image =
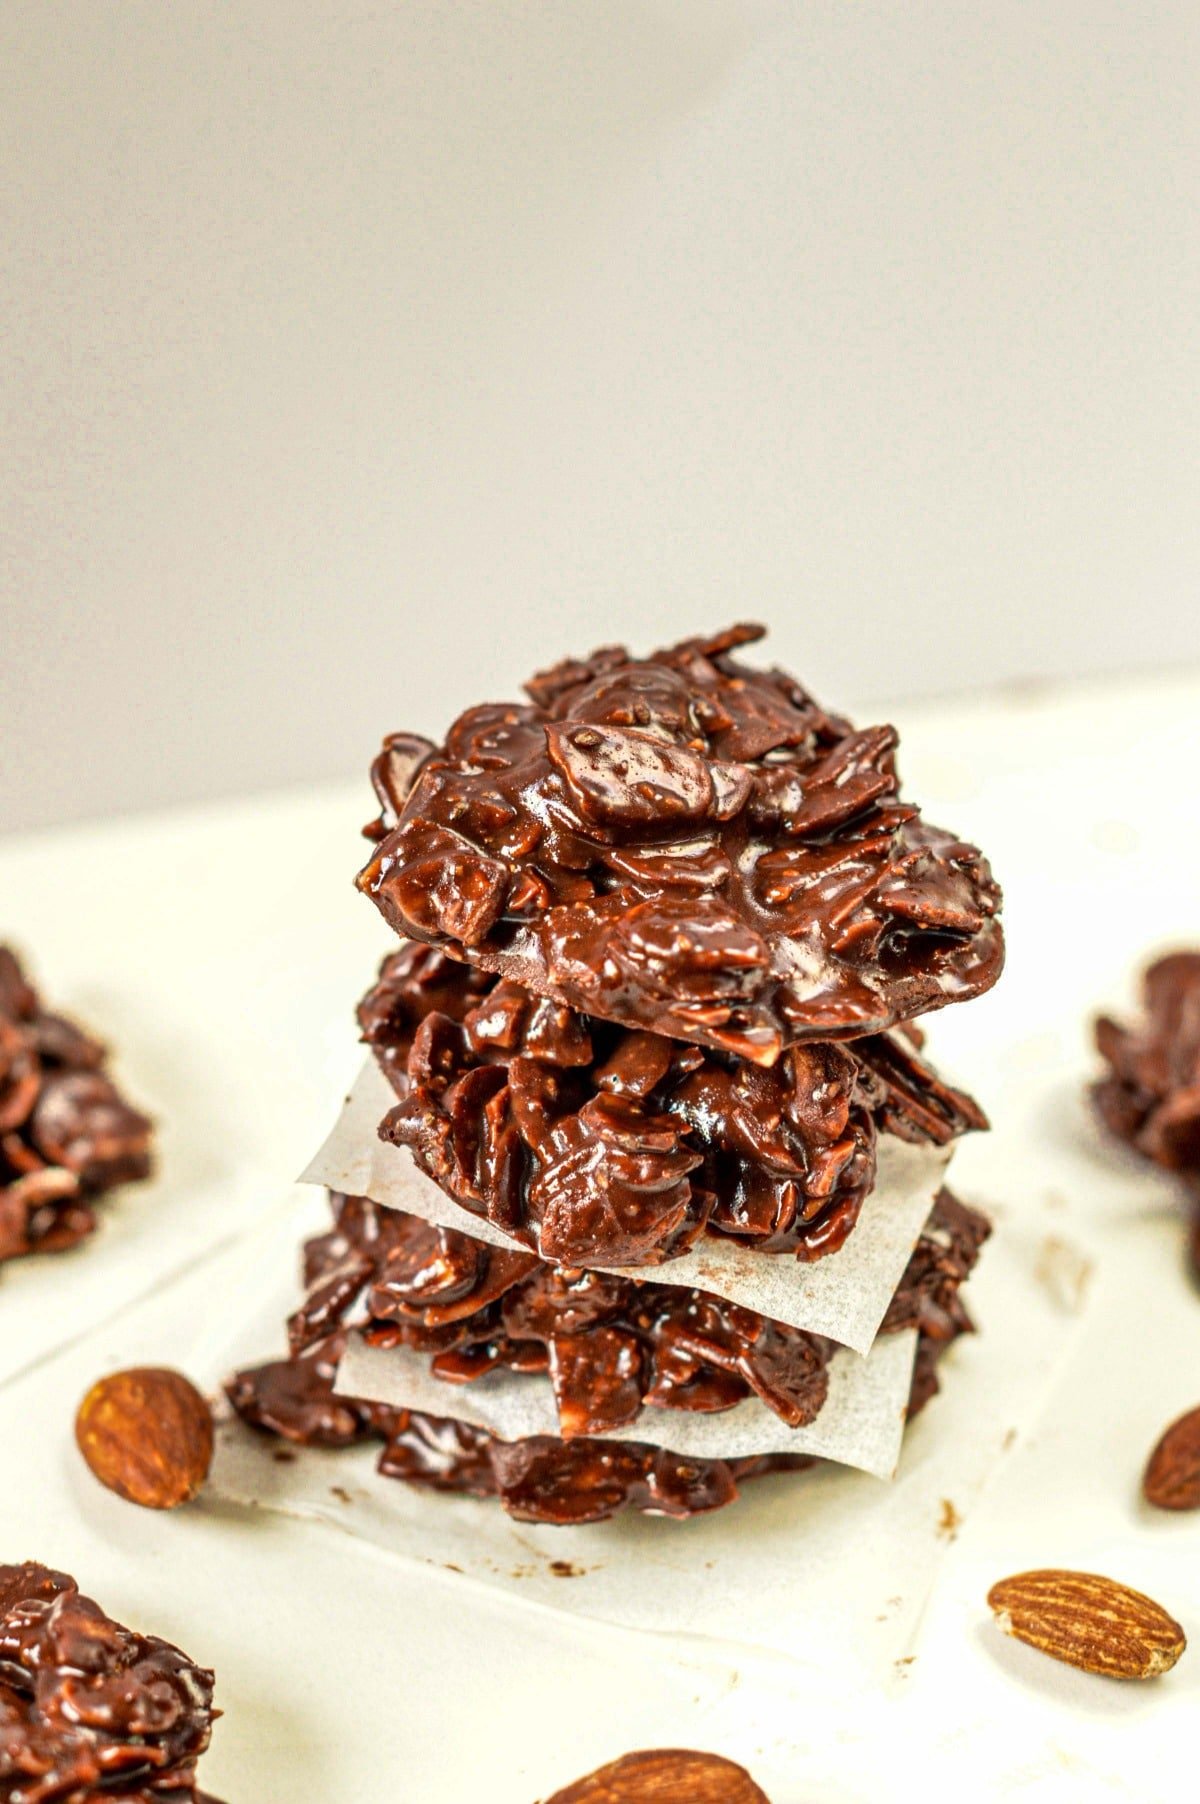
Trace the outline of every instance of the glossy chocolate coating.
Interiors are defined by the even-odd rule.
[[[10,950],[0,946],[0,1261],[36,1252],[65,1250],[90,1234],[97,1224],[91,1202],[117,1185],[146,1177],[151,1169],[151,1121],[127,1103],[104,1070],[106,1048],[72,1022],[46,1011]]]
[[[136,1804],[215,1804],[196,1789],[195,1764],[209,1744],[212,1720],[213,1675],[159,1637],[139,1635],[109,1619],[66,1575],[33,1563],[0,1566],[0,1798],[13,1804],[98,1804],[101,1799]]]
[[[812,1419],[823,1403],[831,1343],[700,1292],[630,1280],[560,1272],[359,1199],[333,1197],[334,1229],[306,1245],[307,1301],[291,1320],[293,1357],[239,1373],[227,1389],[236,1411],[252,1425],[302,1444],[340,1446],[375,1437],[385,1443],[379,1469],[429,1486],[498,1496],[506,1508],[528,1520],[592,1521],[626,1506],[685,1516],[732,1501],[739,1478],[809,1463],[790,1456],[702,1462],[637,1444],[604,1442],[605,1431],[635,1420],[644,1405],[687,1410],[723,1410],[754,1393],[794,1426]],[[463,1423],[336,1397],[332,1388],[346,1333],[355,1327],[377,1342],[431,1352],[434,1371],[464,1382],[502,1362],[515,1370],[551,1374],[565,1434],[507,1444]],[[883,1332],[915,1328],[920,1336],[909,1407],[914,1414],[936,1390],[936,1358],[971,1324],[958,1295],[989,1229],[983,1218],[943,1191],[888,1312]]]
[[[892,727],[861,730],[824,710],[788,675],[745,668],[729,654],[763,629],[738,627],[639,659],[616,647],[545,672],[527,685],[531,703],[477,706],[458,718],[441,748],[401,735],[387,742],[373,771],[383,813],[370,831],[380,842],[358,881],[400,935],[426,941],[591,1015],[772,1065],[789,1043],[859,1036],[987,990],[999,975],[1003,958],[998,889],[978,849],[920,821],[917,809],[899,799]]]
[[[601,1435],[635,1421],[644,1406],[719,1413],[754,1395],[791,1427],[812,1422],[824,1404],[834,1343],[696,1289],[550,1266],[359,1198],[333,1195],[334,1228],[306,1243],[305,1269],[308,1297],[289,1323],[292,1351],[299,1354],[350,1327],[377,1346],[402,1346],[431,1356],[431,1371],[450,1383],[466,1383],[496,1368],[549,1375],[555,1392],[563,1437]],[[968,1326],[958,1293],[975,1262],[988,1228],[982,1217],[942,1191],[888,1311],[883,1332],[915,1327],[944,1340]]]
[[[1096,1043],[1111,1072],[1095,1086],[1094,1096],[1106,1126],[1148,1158],[1172,1171],[1200,1174],[1200,952],[1177,952],[1156,961],[1145,970],[1142,982],[1145,1018],[1134,1027],[1123,1027],[1109,1017],[1100,1017],[1095,1028]]]
[[[1185,1245],[1188,1266],[1194,1281],[1200,1284],[1200,951],[1180,951],[1153,962],[1142,975],[1144,1019],[1134,1027],[1124,1027],[1109,1017],[1099,1018],[1094,1029],[1097,1048],[1111,1069],[1092,1091],[1099,1112],[1109,1130],[1147,1158],[1181,1177],[1186,1187],[1187,1232]]]
[[[383,1137],[411,1148],[418,1162],[448,1195],[546,1258],[564,1264],[649,1265],[684,1251],[704,1231],[812,1261],[842,1246],[874,1181],[877,1131],[941,1145],[987,1121],[972,1099],[946,1086],[901,1035],[874,1035],[852,1043],[810,1043],[788,1048],[770,1069],[690,1044],[596,1020],[456,962],[438,950],[410,943],[388,958],[358,1011],[363,1033],[401,1100],[380,1125]]]

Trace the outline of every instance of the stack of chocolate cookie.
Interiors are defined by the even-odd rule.
[[[627,1505],[683,1517],[733,1500],[744,1477],[832,1457],[882,1472],[893,1466],[901,1421],[934,1394],[938,1357],[970,1325],[959,1296],[988,1228],[941,1183],[953,1143],[985,1117],[926,1062],[912,1017],[987,990],[1002,969],[998,889],[977,849],[925,823],[898,792],[892,728],[857,729],[823,709],[786,674],[746,669],[732,655],[761,629],[743,626],[638,659],[614,647],[535,677],[528,702],[469,709],[439,747],[406,735],[389,738],[372,771],[383,813],[367,830],[376,848],[359,881],[403,939],[358,1010],[374,1062],[313,1173],[334,1184],[332,1228],[306,1248],[307,1300],[291,1321],[291,1358],[237,1375],[229,1395],[248,1422],[305,1443],[382,1439],[381,1471],[434,1487],[492,1495],[525,1520],[594,1521]]]

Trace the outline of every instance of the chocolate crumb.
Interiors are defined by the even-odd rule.
[[[938,1526],[938,1534],[947,1539],[953,1541],[956,1537],[962,1521],[961,1515],[954,1504],[950,1499],[942,1498]]]

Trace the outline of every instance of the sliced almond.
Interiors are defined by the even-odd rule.
[[[1187,1645],[1183,1629],[1161,1606],[1137,1591],[1101,1575],[1061,1570],[1035,1570],[1016,1575],[994,1585],[987,1599],[1003,1631],[1054,1658],[1094,1673],[1117,1678],[1151,1679],[1174,1666]]]

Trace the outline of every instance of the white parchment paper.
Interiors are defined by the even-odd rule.
[[[941,1363],[942,1391],[905,1434],[899,1466],[892,1484],[835,1464],[749,1482],[736,1505],[683,1523],[631,1514],[582,1528],[558,1528],[514,1522],[493,1502],[428,1492],[377,1475],[378,1445],[338,1452],[287,1448],[232,1421],[221,1426],[210,1488],[229,1502],[323,1519],[391,1557],[421,1562],[540,1605],[644,1630],[713,1636],[779,1650],[822,1671],[822,1685],[859,1683],[869,1668],[882,1683],[900,1675],[933,1574],[989,1475],[1035,1413],[1082,1320],[1039,1275],[1045,1227],[1032,1220],[1005,1221],[985,1250],[966,1297],[983,1332],[959,1342]],[[222,1283],[224,1335],[211,1323],[188,1368],[213,1383],[236,1365],[280,1355],[283,1319],[296,1301],[299,1240],[326,1217],[313,1195],[299,1216],[246,1244],[240,1276]]]
[[[827,1399],[813,1423],[792,1429],[757,1398],[748,1398],[728,1411],[706,1413],[644,1408],[634,1423],[606,1432],[604,1438],[652,1444],[698,1458],[736,1458],[768,1453],[808,1454],[848,1465],[887,1479],[893,1475],[899,1456],[916,1347],[915,1329],[879,1337],[867,1358],[844,1350],[831,1359]],[[558,1413],[550,1380],[539,1375],[492,1372],[467,1384],[448,1384],[431,1374],[429,1357],[405,1348],[374,1348],[352,1335],[339,1369],[336,1389],[343,1395],[467,1421],[507,1440],[559,1433]]]
[[[710,1234],[688,1254],[655,1267],[612,1268],[627,1276],[703,1289],[790,1326],[822,1334],[861,1354],[869,1351],[947,1170],[952,1149],[910,1145],[886,1134],[879,1141],[877,1183],[847,1241],[837,1253],[808,1264],[787,1255],[768,1255]],[[327,1138],[300,1180],[363,1196],[495,1245],[510,1247],[515,1243],[492,1223],[459,1207],[418,1167],[408,1150],[379,1140],[377,1125],[396,1099],[393,1090],[372,1060],[365,1065]]]

